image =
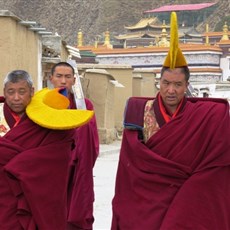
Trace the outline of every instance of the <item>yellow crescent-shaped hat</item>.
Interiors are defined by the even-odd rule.
[[[26,109],[26,113],[31,120],[37,124],[43,127],[51,129],[63,130],[75,128],[79,127],[87,123],[91,119],[95,112],[88,110],[67,109],[70,103],[67,97],[61,94],[62,89],[58,88],[52,89],[45,88],[35,93]]]
[[[171,13],[170,26],[170,49],[165,60],[163,65],[164,67],[168,67],[171,69],[173,69],[179,67],[187,66],[187,64],[186,60],[179,47],[178,29],[177,20],[177,16],[175,12],[173,12]]]

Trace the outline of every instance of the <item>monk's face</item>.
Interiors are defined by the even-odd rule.
[[[174,113],[178,105],[184,96],[185,93],[187,89],[188,83],[188,81],[186,81],[185,75],[181,69],[182,68],[177,68],[170,70],[172,69],[165,70],[162,76],[161,75],[160,86],[160,94],[162,98],[163,102],[167,109],[173,113]]]
[[[70,67],[66,66],[57,66],[53,74],[50,78],[50,81],[54,88],[65,88],[70,92],[75,82],[75,79],[73,71]]]
[[[9,82],[5,84],[4,91],[5,101],[8,106],[9,106],[11,110],[20,116],[23,115],[28,104],[29,104],[34,93],[34,88],[29,85],[26,80],[20,80],[20,81],[13,83],[14,82]]]

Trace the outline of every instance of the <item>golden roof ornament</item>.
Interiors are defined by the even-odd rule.
[[[105,33],[105,36],[104,45],[110,45],[110,34],[108,30],[108,28]]]
[[[228,26],[226,21],[223,27],[223,34],[221,40],[222,41],[224,41],[229,40],[228,33]]]
[[[170,45],[170,43],[167,39],[167,37],[168,33],[167,35],[165,20],[163,22],[162,28],[161,39],[158,43],[158,46],[161,47],[169,47]]]
[[[110,43],[110,33],[108,29],[107,29],[105,33],[105,36],[104,45],[108,47],[108,48],[112,48],[112,47]]]
[[[84,46],[83,45],[83,34],[81,30],[82,29],[79,29],[78,36],[78,40],[77,41],[78,47]]]
[[[209,38],[208,34],[209,30],[209,24],[206,24],[206,41],[205,45],[209,45]]]

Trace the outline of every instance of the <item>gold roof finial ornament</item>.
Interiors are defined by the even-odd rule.
[[[83,34],[81,30],[82,29],[79,29],[78,36],[78,42],[77,40],[78,47],[84,46],[83,45]]]
[[[168,67],[171,69],[173,69],[179,67],[187,66],[187,64],[186,60],[179,47],[178,27],[177,22],[177,16],[175,12],[173,12],[171,13],[170,26],[170,48],[166,58],[163,65],[164,67]]]
[[[110,34],[108,30],[108,28],[105,33],[105,36],[104,45],[110,45]]]
[[[112,45],[110,43],[110,33],[108,29],[107,29],[105,33],[104,47],[105,46],[107,46],[107,48],[112,48]]]
[[[167,34],[165,20],[163,22],[162,28],[161,39],[158,43],[158,46],[161,47],[169,47],[170,45],[170,43],[167,39]]]
[[[95,40],[94,45],[95,48],[98,48],[98,42],[99,41]]]
[[[223,27],[223,34],[221,40],[221,41],[226,40],[224,41],[229,40],[228,33],[228,26],[226,21]]]
[[[209,38],[208,34],[209,30],[209,24],[206,24],[206,41],[205,45],[209,45]]]

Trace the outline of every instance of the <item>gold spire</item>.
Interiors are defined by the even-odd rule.
[[[107,29],[105,33],[104,47],[105,46],[107,46],[107,48],[112,48],[112,45],[110,43],[110,33],[108,29]]]
[[[168,41],[167,40],[167,34],[165,20],[163,22],[162,28],[161,39],[158,43],[158,46],[161,47],[168,47],[170,46],[170,42]]]
[[[228,26],[226,21],[225,24],[223,27],[223,34],[221,40],[221,41],[225,40],[229,40],[228,33]]]
[[[98,42],[99,41],[95,40],[94,47],[97,48],[98,48]]]
[[[105,36],[104,45],[110,45],[110,34],[108,30],[108,28],[105,33]]]
[[[209,45],[209,38],[208,34],[209,30],[209,24],[206,24],[206,41],[205,45]]]
[[[81,30],[82,29],[79,29],[78,36],[78,42],[77,40],[78,47],[84,46],[83,45],[83,34]]]

